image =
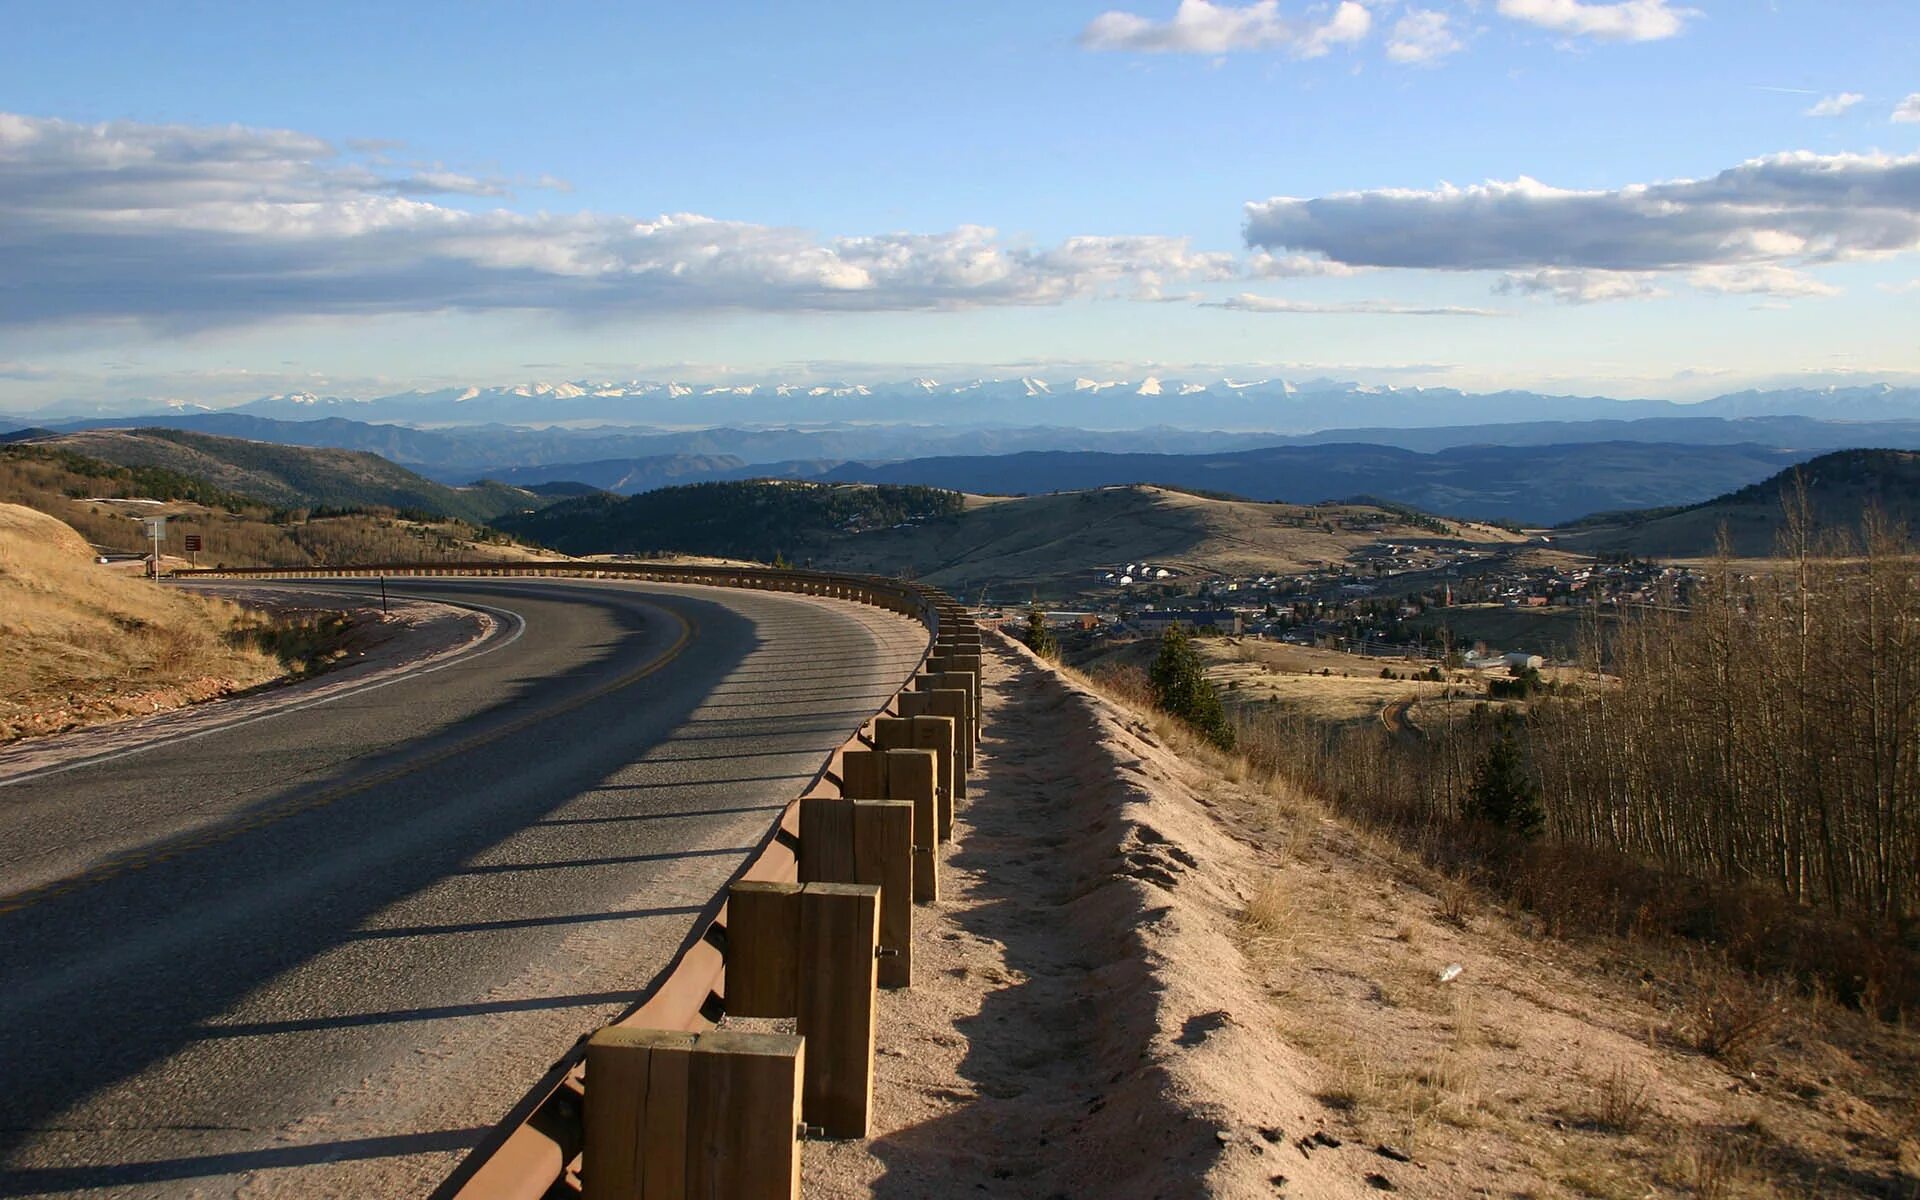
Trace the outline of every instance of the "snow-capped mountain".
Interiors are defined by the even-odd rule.
[[[1920,389],[1883,384],[1739,392],[1696,404],[1541,394],[1524,390],[1475,395],[1450,388],[1398,387],[1322,378],[1303,379],[1178,376],[1163,373],[1121,378],[1026,376],[949,381],[922,376],[887,382],[808,380],[582,380],[418,389],[364,399],[300,391],[263,397],[231,411],[282,420],[312,420],[329,417],[424,427],[490,425],[535,427],[609,425],[667,428],[774,427],[892,424],[1014,429],[1040,423],[1102,431],[1153,427],[1302,434],[1332,429],[1415,428],[1549,421],[1628,420],[1669,417],[1750,418],[1795,415],[1831,420],[1920,420]],[[57,403],[30,414],[37,420],[77,417],[100,418],[212,410],[186,400]]]

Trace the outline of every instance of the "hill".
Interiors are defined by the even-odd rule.
[[[96,564],[86,540],[72,528],[47,515],[19,505],[0,503],[0,741],[118,715],[130,697],[141,696],[140,712],[166,705],[157,690],[190,700],[262,682],[283,673],[279,660],[255,646],[247,631],[258,625],[237,606],[112,573]]]
[[[1847,450],[1821,456],[1756,483],[1698,505],[1649,513],[1610,514],[1569,527],[1554,539],[1562,548],[1583,553],[1659,558],[1700,558],[1714,555],[1721,531],[1725,529],[1736,557],[1761,558],[1774,554],[1784,521],[1783,500],[1803,480],[1814,522],[1827,529],[1856,529],[1867,506],[1876,506],[1896,523],[1920,529],[1920,453],[1897,450]]]
[[[545,501],[526,490],[492,482],[458,489],[436,483],[369,452],[289,446],[173,429],[139,428],[77,431],[27,444],[66,449],[96,460],[137,468],[157,468],[203,480],[219,488],[277,507],[339,509],[379,507],[480,523],[507,512],[538,506]]]
[[[798,482],[709,482],[663,489],[623,498],[602,493],[563,501],[541,510],[503,517],[494,524],[508,533],[574,554],[675,552],[766,560],[782,555],[799,562],[825,555],[838,540],[869,530],[929,519],[959,511],[963,500],[954,493],[919,487],[840,485]]]
[[[149,550],[138,517],[165,516],[170,518],[168,553],[181,554],[184,534],[198,534],[203,542],[201,565],[300,565],[331,562],[524,557],[527,552],[493,531],[463,521],[401,515],[389,510],[335,512],[325,515],[278,508],[166,468],[122,466],[93,459],[55,444],[0,445],[0,502],[21,505],[50,515],[74,528],[96,552],[141,555]]]
[[[1101,576],[1132,562],[1148,561],[1182,575],[1248,575],[1343,563],[1358,549],[1386,540],[1507,545],[1521,539],[1492,527],[1440,521],[1409,511],[1362,505],[1298,506],[1216,498],[1159,487],[1131,486],[1022,498],[967,496],[928,489],[765,482],[693,485],[629,498],[593,497],[502,520],[503,529],[575,553],[670,550],[769,558],[776,552],[818,567],[920,578],[961,594],[991,585],[999,592],[1069,595],[1089,589],[1110,590]]]
[[[1216,454],[1184,455],[1039,452],[996,456],[960,456],[841,466],[823,476],[833,480],[921,484],[971,492],[1028,494],[1059,490],[1081,490],[1144,480],[1231,493],[1257,500],[1315,503],[1368,495],[1429,511],[1475,518],[1550,524],[1600,511],[1695,503],[1765,478],[1808,456],[1801,452],[1754,445],[1688,446],[1624,441],[1517,447],[1483,445],[1447,448],[1427,453],[1374,444],[1287,445]]]

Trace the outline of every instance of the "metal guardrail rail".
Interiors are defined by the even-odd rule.
[[[788,804],[747,861],[706,905],[666,971],[636,993],[634,1002],[612,1025],[697,1032],[713,1027],[725,1014],[726,897],[733,882],[797,883],[800,799],[842,795],[842,762],[846,751],[874,747],[874,719],[898,714],[900,699],[937,645],[943,626],[968,625],[957,602],[939,590],[884,577],[790,570],[637,563],[531,562],[404,563],[295,568],[205,568],[174,571],[175,578],[303,579],[308,578],[457,577],[582,578],[699,584],[838,598],[874,605],[920,621],[928,630],[928,645],[907,681],[839,747],[829,754],[808,786]],[[586,1034],[551,1067],[431,1195],[432,1200],[569,1200],[580,1196],[579,1166],[584,1140]]]

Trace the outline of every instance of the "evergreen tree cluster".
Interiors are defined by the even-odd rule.
[[[1029,648],[1041,657],[1051,660],[1059,658],[1059,647],[1057,639],[1047,624],[1045,612],[1036,605],[1029,610],[1026,631],[1024,639]]]
[[[1517,721],[1511,714],[1503,714],[1498,735],[1478,765],[1467,798],[1466,815],[1524,837],[1535,837],[1545,826],[1545,817],[1539,787],[1526,768],[1516,731]]]
[[[1149,680],[1157,706],[1191,725],[1212,743],[1225,751],[1232,749],[1235,742],[1234,730],[1216,691],[1205,675],[1204,666],[1188,635],[1175,623],[1163,633],[1159,652],[1149,671]]]

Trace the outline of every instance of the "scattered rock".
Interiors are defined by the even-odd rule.
[[[1371,1188],[1382,1191],[1397,1191],[1396,1186],[1384,1175],[1377,1173],[1372,1173],[1365,1176],[1364,1181]]]

